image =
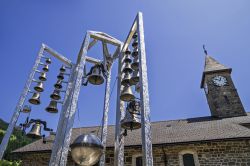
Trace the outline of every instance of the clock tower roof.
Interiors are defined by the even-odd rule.
[[[224,65],[220,63],[210,56],[208,55],[206,55],[205,58],[205,64],[203,73],[202,78],[201,84],[201,88],[203,88],[205,75],[210,73],[214,73],[223,71],[227,71],[227,72],[231,73],[232,69],[227,67]]]

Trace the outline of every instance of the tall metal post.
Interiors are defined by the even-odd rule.
[[[38,67],[42,56],[43,56],[44,49],[45,47],[43,43],[42,45],[39,52],[37,57],[35,61],[35,63],[29,75],[29,76],[19,100],[16,106],[10,122],[8,126],[7,130],[4,136],[0,146],[0,160],[2,159],[5,151],[7,147],[9,140],[17,121],[24,103],[27,95],[29,91],[30,86],[34,77],[36,71]]]
[[[148,84],[147,71],[146,58],[145,45],[144,36],[143,17],[141,12],[139,12],[137,16],[137,28],[139,43],[139,59],[140,67],[139,65],[140,79],[140,89],[141,109],[141,121],[142,125],[141,130],[142,141],[143,161],[143,165],[146,166],[153,166],[152,144],[151,132],[150,113],[149,101]]]

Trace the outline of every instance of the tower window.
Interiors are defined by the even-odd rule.
[[[142,155],[140,154],[135,154],[137,155],[133,155],[132,160],[132,166],[143,166],[142,157]]]
[[[179,165],[182,166],[200,166],[197,153],[195,152],[197,151],[191,150],[184,150],[180,152],[179,155]]]
[[[183,157],[183,162],[184,166],[195,166],[194,158],[193,154],[184,154]]]

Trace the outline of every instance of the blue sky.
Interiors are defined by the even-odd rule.
[[[222,63],[233,68],[232,76],[237,89],[246,110],[250,110],[250,77],[249,73],[250,69],[250,13],[248,0],[188,0],[162,0],[146,1],[130,0],[122,1],[112,0],[98,1],[76,0],[72,1],[60,0],[51,1],[47,0],[39,1],[26,0],[22,1],[14,0],[0,0],[0,40],[1,62],[0,69],[1,73],[0,92],[0,117],[6,121],[9,121],[36,56],[42,41],[70,59],[75,61],[85,34],[87,30],[103,31],[122,41],[125,40],[132,23],[138,11],[143,11],[144,21],[150,97],[151,113],[151,120],[155,121],[193,117],[206,116],[210,114],[204,92],[199,86],[204,65],[204,57],[202,45],[206,44],[209,54]],[[79,101],[79,119],[76,115],[75,126],[82,126],[99,125],[102,117],[104,86],[89,86],[81,89]],[[49,127],[55,128],[60,114],[49,114],[44,109],[49,103],[49,95],[53,90],[60,63],[54,59],[49,74],[48,80],[45,84],[45,91],[42,95],[40,107],[34,106],[30,118],[39,118],[47,120]],[[115,124],[115,112],[116,88],[112,94],[109,120],[109,124]],[[88,55],[98,58],[101,54],[101,48],[98,44]],[[116,63],[113,68],[112,86],[116,76]],[[22,122],[26,115],[22,114],[18,123]]]

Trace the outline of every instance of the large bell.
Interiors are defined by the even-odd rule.
[[[45,62],[48,64],[51,64],[52,62],[50,58],[47,58]]]
[[[127,102],[132,100],[136,98],[135,97],[133,94],[132,90],[130,86],[124,86],[120,96],[120,98],[122,101],[126,101]]]
[[[43,70],[43,71],[48,72],[49,70],[49,65],[48,64],[44,65]]]
[[[136,57],[135,57],[132,64],[131,63],[131,68],[134,70],[138,70],[139,68],[139,60],[138,56]]]
[[[138,56],[138,48],[135,48],[132,53],[132,57],[134,57],[134,58]]]
[[[44,90],[43,86],[43,82],[38,82],[38,84],[34,87],[34,91],[35,90],[38,92],[43,92]]]
[[[128,73],[126,72],[132,73],[133,72],[133,68],[132,70],[130,63],[126,62],[125,63],[122,69],[123,74],[124,73]]]
[[[85,134],[78,136],[70,146],[71,150],[71,154],[72,158],[78,165],[83,166],[91,166],[97,163],[100,159],[103,153],[103,148],[104,148],[99,138],[95,135],[91,133],[89,134]]]
[[[58,79],[63,80],[64,78],[64,73],[60,72],[58,76],[57,77]]]
[[[64,66],[63,65],[60,69],[61,72],[65,72],[66,71],[66,67]]]
[[[57,113],[58,112],[57,105],[57,101],[51,100],[49,105],[46,109],[47,112],[52,113]]]
[[[50,96],[50,98],[54,99],[55,100],[60,100],[61,98],[60,94],[60,90],[56,89],[54,91]]]
[[[45,71],[44,73],[43,71],[39,77],[39,80],[42,81],[46,81],[47,80],[46,75]]]
[[[99,85],[103,83],[104,81],[104,80],[101,69],[99,66],[94,66],[92,72],[88,77],[89,84],[90,83],[94,85]]]
[[[140,114],[138,113],[130,113],[126,108],[125,116],[121,121],[121,127],[124,129],[128,129],[132,130],[141,128],[141,123]]]
[[[40,104],[40,93],[36,92],[35,92],[32,97],[32,98],[29,99],[29,101],[31,104],[38,105]]]
[[[31,106],[27,105],[25,105],[22,110],[23,113],[27,113],[31,112]]]
[[[54,87],[58,89],[61,89],[62,87],[62,80],[58,79],[60,80],[57,80],[56,84],[54,84]]]
[[[30,132],[26,134],[28,138],[29,137],[35,139],[43,137],[41,135],[41,124],[37,122],[34,124],[33,125]]]
[[[125,55],[123,61],[125,63],[131,63],[132,61],[132,60],[130,55]]]
[[[135,70],[133,73],[133,74],[130,80],[130,84],[132,85],[136,85],[139,81],[139,70]]]
[[[130,84],[131,75],[128,71],[127,73],[123,73],[122,78],[121,84],[124,86],[129,86]]]

